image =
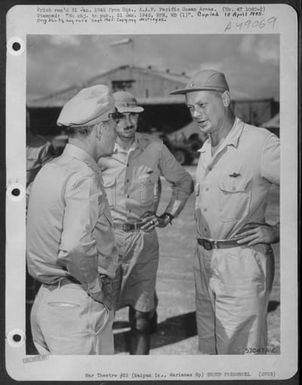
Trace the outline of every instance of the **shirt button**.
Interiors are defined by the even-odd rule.
[[[204,208],[204,212],[207,212],[207,208]]]
[[[125,196],[128,198],[131,196],[128,194]]]
[[[206,186],[205,191],[209,191],[209,188],[207,187]]]
[[[208,166],[208,170],[211,171],[212,169],[211,165],[209,168]]]

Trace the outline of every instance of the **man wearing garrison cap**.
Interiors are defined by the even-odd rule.
[[[180,213],[192,191],[192,178],[180,165],[162,142],[154,139],[150,135],[137,133],[139,113],[143,112],[143,107],[137,105],[137,101],[131,93],[123,91],[119,91],[113,94],[116,108],[121,115],[117,127],[117,135],[114,153],[109,157],[99,159],[99,165],[101,169],[114,223],[116,238],[119,249],[121,264],[115,282],[120,285],[117,297],[117,309],[129,306],[129,317],[131,330],[130,339],[130,354],[149,354],[150,346],[150,333],[154,330],[156,323],[156,297],[155,292],[156,276],[159,259],[159,248],[156,227],[164,228]],[[155,191],[161,175],[171,184],[171,198],[165,210],[160,216],[156,215],[157,204]]]
[[[194,75],[185,88],[170,93],[185,95],[187,104],[202,133],[206,134],[208,138],[200,150],[200,157],[197,169],[195,190],[196,198],[195,213],[197,237],[197,247],[194,264],[196,295],[196,312],[200,351],[204,354],[237,354],[252,353],[265,354],[267,346],[267,308],[274,275],[274,258],[271,244],[279,241],[279,224],[270,225],[265,222],[265,211],[270,184],[279,184],[280,175],[279,164],[279,139],[267,130],[247,124],[235,117],[231,108],[231,99],[228,85],[224,74],[213,70],[204,70]]]
[[[29,200],[27,223],[27,258],[29,273],[42,284],[34,302],[31,314],[31,325],[34,344],[40,354],[113,354],[113,343],[112,324],[113,320],[112,299],[112,279],[115,275],[117,264],[117,255],[110,211],[103,187],[101,174],[96,162],[101,157],[112,153],[116,135],[116,111],[113,99],[105,85],[98,85],[82,90],[64,105],[57,122],[58,126],[64,126],[67,131],[69,139],[62,155],[46,164],[37,175],[33,183]]]

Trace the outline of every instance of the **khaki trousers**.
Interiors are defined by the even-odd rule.
[[[156,231],[146,232],[141,231],[131,232],[125,232],[116,228],[115,232],[116,240],[120,254],[120,266],[116,274],[114,281],[114,287],[115,307],[118,309],[129,306],[138,311],[144,312],[148,312],[155,309],[157,305],[157,298],[155,293],[156,277],[159,261],[159,248],[158,239]]]
[[[33,340],[37,349],[40,354],[73,355],[91,355],[114,354],[112,325],[113,321],[113,312],[108,310],[104,305],[93,300],[83,289],[79,284],[71,283],[61,286],[52,286],[42,285],[35,299],[31,313],[31,325]]]
[[[272,249],[265,245],[258,245],[252,248],[237,247],[226,249],[215,249],[208,251],[198,244],[194,264],[194,271],[196,294],[196,312],[199,343],[199,349],[202,354],[265,354],[267,346],[267,310],[269,295],[271,291],[274,273],[274,257]]]

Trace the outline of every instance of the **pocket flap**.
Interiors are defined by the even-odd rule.
[[[219,184],[219,188],[223,191],[232,193],[241,192],[245,191],[249,182],[250,182],[251,178],[250,176],[244,175],[237,175],[236,177],[228,175],[225,175],[222,179]]]

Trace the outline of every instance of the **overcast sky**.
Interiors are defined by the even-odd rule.
[[[159,70],[164,70],[168,69],[172,72],[191,75],[200,69],[207,68],[219,69],[225,73],[231,89],[244,97],[259,98],[268,98],[273,97],[279,101],[279,35],[260,35],[136,35],[132,36],[106,35],[29,35],[27,42],[27,91],[30,98],[49,94],[86,80],[107,70],[126,64],[133,64],[140,67],[146,67],[150,65]],[[115,46],[111,44],[131,37],[134,43]]]

